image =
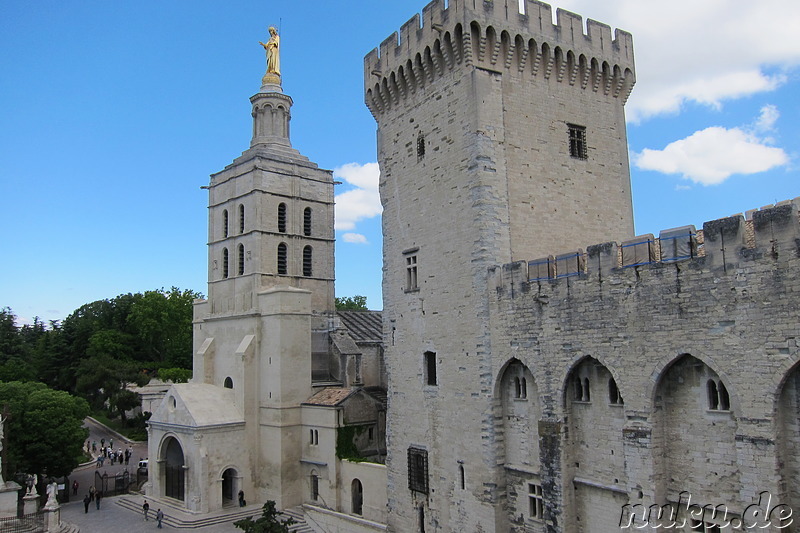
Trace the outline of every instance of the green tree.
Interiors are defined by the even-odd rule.
[[[158,378],[165,382],[170,381],[173,383],[187,383],[192,376],[192,370],[181,368],[162,368],[158,370]]]
[[[192,368],[192,309],[193,301],[202,295],[192,290],[181,290],[173,286],[169,291],[162,290],[148,291],[138,297],[132,306],[128,318],[128,324],[134,328],[142,344],[143,349],[149,360],[183,368]]]
[[[282,521],[279,517],[284,513],[276,510],[274,501],[269,500],[264,505],[262,509],[262,516],[255,521],[250,517],[234,522],[235,527],[241,529],[246,533],[289,533],[289,527],[295,523],[294,519],[290,517],[286,521]]]
[[[16,317],[9,307],[0,309],[0,361],[5,361],[10,358],[22,355],[22,345],[18,329],[16,325]]]
[[[365,296],[357,295],[350,297],[335,297],[335,306],[337,310],[349,310],[364,311],[368,310],[366,303],[367,299]]]
[[[86,401],[62,391],[55,391],[40,383],[9,382],[0,384],[0,405],[8,405],[10,417],[6,430],[8,438],[8,448],[6,458],[9,463],[7,472],[27,472],[49,477],[60,477],[70,474],[77,466],[83,445],[89,431],[81,426],[89,411]]]

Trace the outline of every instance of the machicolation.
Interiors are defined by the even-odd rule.
[[[610,26],[588,19],[585,32],[581,16],[561,9],[556,11],[557,23],[552,24],[552,6],[532,0],[525,2],[524,14],[519,12],[517,0],[452,0],[448,3],[443,0],[434,0],[423,9],[421,26],[419,14],[412,18],[365,58],[365,84],[366,104],[375,117],[383,112],[462,64],[478,68],[546,81],[552,80],[627,100],[636,81],[631,33],[617,29],[613,39]]]

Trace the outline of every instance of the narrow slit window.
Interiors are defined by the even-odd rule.
[[[239,233],[244,233],[245,229],[245,209],[244,205],[239,205]]]
[[[287,275],[287,245],[284,243],[279,243],[277,251],[277,270],[279,275]]]
[[[243,275],[245,268],[245,252],[244,245],[240,244],[238,247],[238,275]]]
[[[312,257],[313,252],[311,246],[305,246],[303,250],[303,276],[307,277],[311,277],[313,274],[313,270],[312,266],[313,264]]]
[[[281,202],[278,206],[277,220],[278,226],[278,232],[282,233],[286,233],[287,229],[286,228],[286,220],[287,216],[286,209],[286,204]]]
[[[312,209],[308,207],[304,209],[304,227],[303,231],[305,236],[311,236],[312,232]]]
[[[420,133],[417,138],[417,155],[418,161],[421,160],[425,157],[425,139],[424,135]]]
[[[222,259],[223,265],[223,278],[228,278],[229,274],[229,253],[227,248],[223,248],[223,255]]]
[[[437,386],[437,374],[436,357],[436,353],[428,351],[424,353],[425,373],[425,381],[427,385],[432,386]]]
[[[228,211],[224,209],[223,214],[223,238],[227,238],[229,234],[229,231],[228,227],[229,223],[229,218]]]

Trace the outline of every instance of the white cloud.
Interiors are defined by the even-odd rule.
[[[639,0],[609,0],[603,3],[592,0],[552,0],[553,7],[559,7],[631,32],[633,36],[638,80],[626,109],[629,120],[636,122],[654,115],[677,112],[686,101],[719,108],[726,101],[773,89],[786,82],[787,76],[775,72],[784,72],[800,65],[800,48],[797,44],[797,29],[800,25],[800,3],[795,0],[762,0],[758,2],[731,2],[727,0],[672,0],[668,2],[655,2]]]
[[[754,126],[755,130],[759,132],[769,132],[774,130],[776,122],[780,115],[780,114],[776,106],[772,105],[762,107],[760,115]]]
[[[377,163],[369,163],[362,165],[355,163],[350,163],[334,169],[335,178],[342,180],[354,188],[335,196],[335,230],[353,230],[359,221],[380,215],[382,211],[378,189],[380,171]]]
[[[788,164],[789,158],[782,149],[766,145],[766,140],[739,128],[728,129],[715,126],[696,132],[687,138],[670,143],[662,150],[645,149],[641,153],[633,154],[633,160],[636,167],[642,170],[650,170],[670,174],[680,174],[684,178],[703,185],[714,185],[722,183],[733,174],[754,174]]]
[[[369,244],[368,240],[364,235],[356,233],[345,233],[342,235],[342,239],[344,242],[358,244]]]

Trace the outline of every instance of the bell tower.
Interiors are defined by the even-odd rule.
[[[334,197],[332,172],[321,169],[293,147],[290,140],[290,127],[292,98],[283,92],[279,75],[268,73],[258,93],[251,97],[253,124],[250,148],[223,170],[212,175],[209,187],[209,240],[208,277],[211,314],[224,314],[246,312],[254,306],[254,293],[271,287],[288,286],[312,291],[312,311],[324,314],[330,314],[334,307]]]

